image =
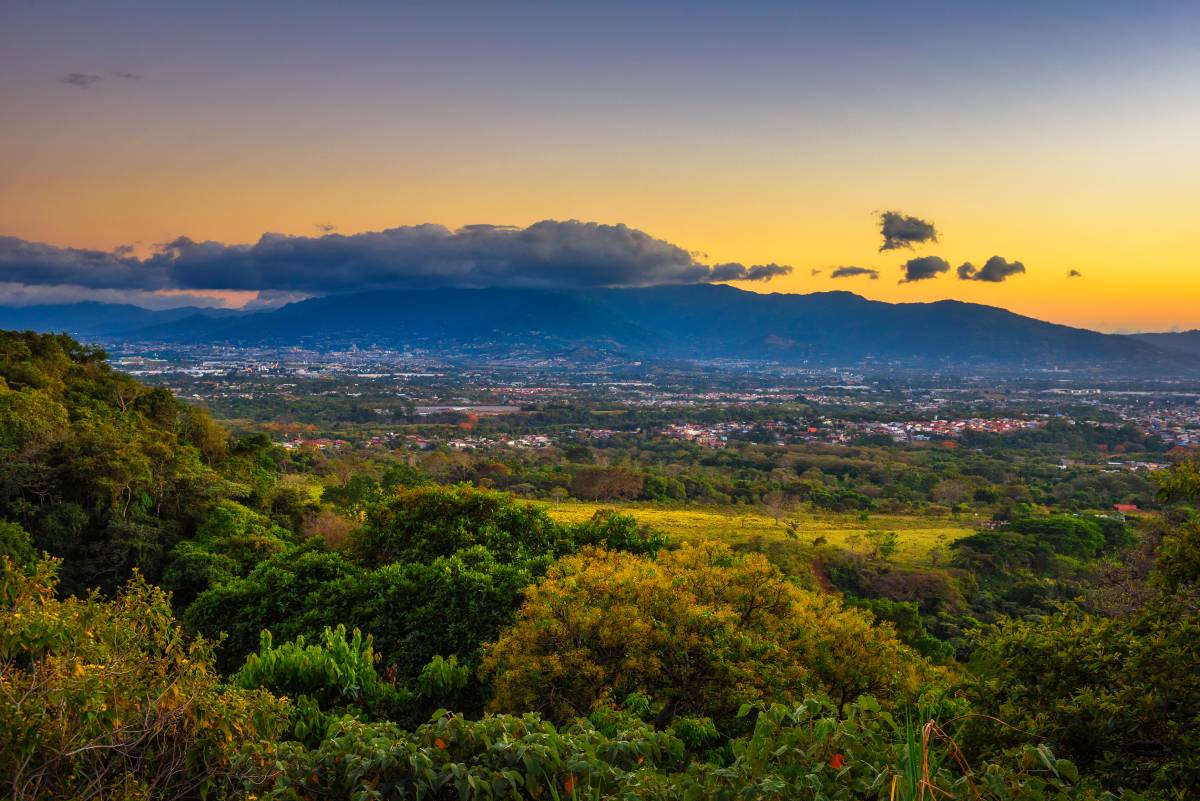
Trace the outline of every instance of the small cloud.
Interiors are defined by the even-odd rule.
[[[102,77],[98,75],[73,72],[58,77],[57,82],[85,89],[102,80]]]
[[[938,241],[937,237],[938,233],[933,223],[913,216],[908,216],[896,211],[886,211],[879,214],[880,228],[884,241],[879,248],[880,252],[904,248],[911,248],[916,244]]]
[[[792,267],[773,263],[761,265],[753,265],[748,267],[739,263],[726,263],[712,266],[711,281],[769,281],[776,277],[792,273]]]
[[[124,71],[114,71],[109,74],[113,77],[128,80],[141,80],[143,76],[135,73]]]
[[[815,277],[819,276],[824,272],[823,269],[813,268],[810,272],[811,277]]]
[[[1025,265],[1018,261],[1009,262],[1000,256],[992,256],[981,269],[969,262],[964,263],[957,268],[958,279],[998,283],[1014,275],[1026,273]]]
[[[793,269],[791,266],[770,263],[768,264],[751,266],[748,270],[746,280],[755,281],[769,281],[777,277],[790,274]]]
[[[315,223],[313,227],[325,234],[336,232],[338,230],[338,226],[334,224],[322,223]]]
[[[1071,269],[1067,274],[1067,278],[1078,278],[1083,277],[1083,273],[1076,269]]]
[[[832,270],[830,277],[835,279],[840,278],[866,276],[873,280],[879,279],[879,271],[875,269],[855,266],[841,266]]]
[[[946,260],[936,256],[927,256],[914,258],[907,261],[903,267],[905,275],[899,283],[908,283],[932,279],[950,270],[950,265]]]

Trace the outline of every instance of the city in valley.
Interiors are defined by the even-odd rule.
[[[1200,445],[1200,381],[1101,381],[1086,375],[1046,378],[944,375],[894,371],[872,375],[862,369],[801,369],[769,364],[692,363],[661,365],[616,362],[582,368],[545,358],[511,358],[500,364],[377,349],[318,352],[293,348],[185,347],[123,342],[110,345],[114,367],[205,406],[243,431],[267,431],[282,447],[489,450],[580,443],[602,448],[626,441],[674,440],[716,450],[748,445],[894,445],[955,447],[1022,437],[1052,441],[1058,431],[1123,432],[1137,437],[1144,447],[1134,452],[1098,450],[1091,460],[1061,453],[1060,468],[1155,471]]]

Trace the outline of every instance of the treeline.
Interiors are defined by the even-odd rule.
[[[667,439],[619,439],[605,443],[569,442],[539,450],[456,450],[445,448],[416,453],[357,451],[330,453],[313,449],[293,453],[296,469],[325,476],[334,486],[356,476],[379,483],[386,471],[400,461],[425,481],[441,483],[467,482],[536,499],[574,498],[591,501],[646,501],[668,505],[683,504],[800,507],[839,512],[924,513],[949,515],[973,512],[1004,520],[1023,505],[1051,507],[1064,511],[1109,510],[1117,503],[1157,507],[1154,485],[1143,472],[1102,470],[1060,465],[1059,459],[1028,455],[1012,444],[992,452],[934,446],[915,449],[866,445],[844,446],[813,444],[801,446],[743,445],[718,451]]]

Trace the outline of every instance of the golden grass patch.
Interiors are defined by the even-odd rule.
[[[559,504],[546,504],[547,511],[553,519],[565,523],[586,521],[598,510],[611,509],[630,514],[643,523],[685,541],[719,540],[735,544],[757,537],[785,539],[788,535],[784,520],[778,523],[773,518],[756,510],[736,507],[699,507],[677,508],[638,503],[603,503],[570,501]],[[931,554],[939,550],[945,552],[952,541],[975,533],[974,520],[914,515],[872,514],[864,520],[855,513],[804,513],[789,517],[797,522],[797,539],[808,545],[821,536],[831,545],[855,549],[867,549],[865,534],[870,531],[896,532],[898,536],[897,562],[912,564],[929,564],[933,559]]]

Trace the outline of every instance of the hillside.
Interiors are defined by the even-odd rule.
[[[1169,351],[1194,357],[1200,357],[1200,329],[1181,332],[1153,333],[1132,334],[1131,338],[1141,341],[1166,351]]]
[[[227,310],[189,307],[161,310],[153,310],[131,305],[88,301],[70,304],[39,305],[19,307],[0,307],[0,328],[11,330],[32,330],[42,332],[65,332],[83,338],[120,339],[139,336],[142,331],[154,326],[190,319],[206,320],[238,314]]]

